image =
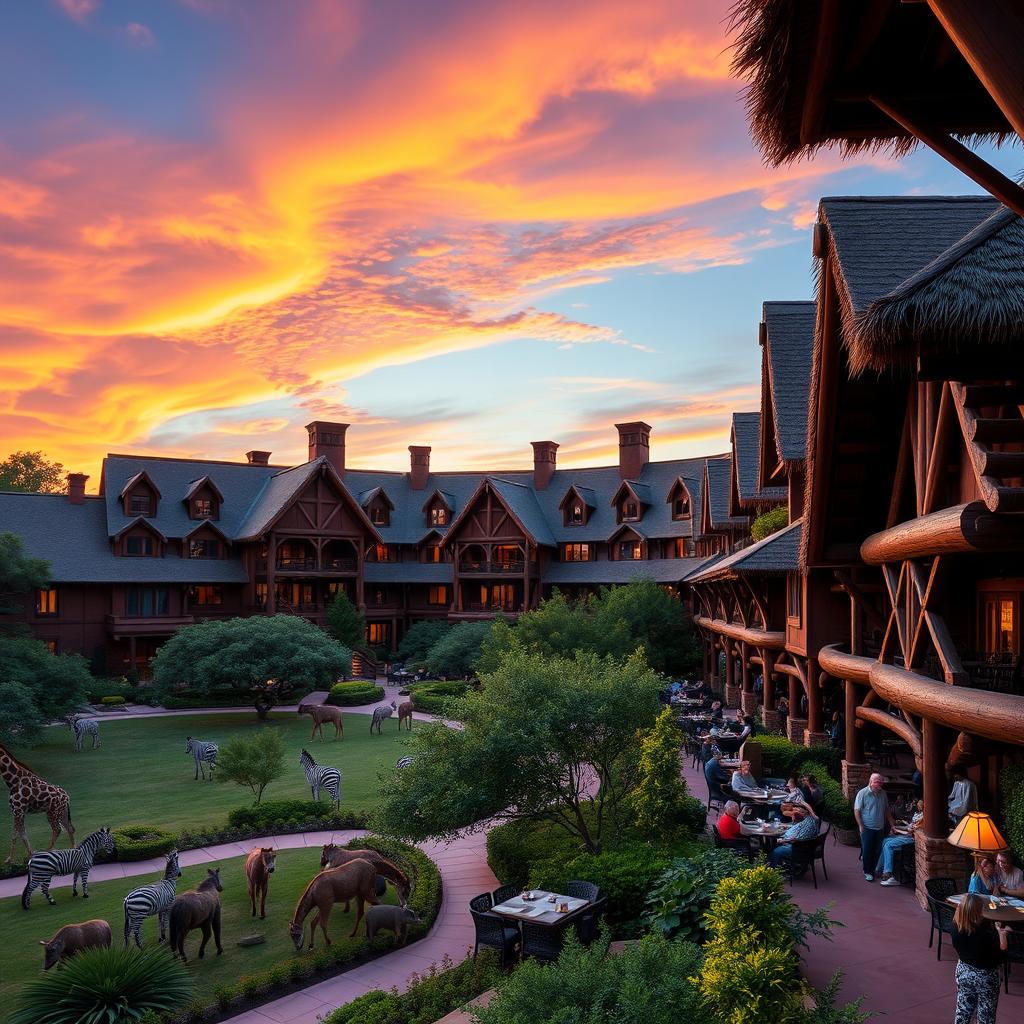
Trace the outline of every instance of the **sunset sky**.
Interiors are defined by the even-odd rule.
[[[762,300],[811,297],[810,222],[821,194],[977,193],[975,185],[926,152],[898,162],[872,155],[847,164],[829,155],[782,170],[765,169],[749,141],[738,83],[729,77],[725,3],[623,0],[450,0],[38,0],[4,6],[0,53],[0,450],[40,449],[99,484],[99,460],[109,451],[237,459],[249,448],[271,449],[276,463],[305,459],[305,423],[314,418],[347,420],[350,465],[407,469],[409,444],[432,444],[434,468],[523,467],[534,439],[558,440],[560,465],[615,461],[615,420],[643,418],[653,424],[653,458],[695,455],[727,448],[729,413],[758,406],[760,360],[756,333]],[[1020,148],[987,156],[1013,175],[1024,165]]]

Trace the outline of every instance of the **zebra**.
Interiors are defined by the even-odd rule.
[[[167,856],[164,877],[160,882],[139,886],[130,891],[123,901],[124,909],[124,946],[128,947],[130,937],[134,936],[137,947],[142,949],[141,928],[145,918],[154,914],[158,915],[159,927],[159,941],[163,941],[166,934],[170,909],[175,899],[177,879],[181,877],[177,850],[172,850]]]
[[[382,721],[391,717],[398,708],[394,700],[390,704],[378,706],[373,709],[370,729],[371,735],[376,725],[378,734],[381,734],[381,725]]]
[[[70,849],[41,851],[32,855],[28,864],[28,877],[22,896],[22,907],[29,910],[32,892],[39,887],[50,906],[57,904],[48,891],[53,876],[71,874],[73,882],[73,896],[77,896],[77,881],[81,877],[83,898],[88,898],[88,876],[98,849],[110,854],[114,849],[114,842],[108,826],[90,834],[76,847]]]
[[[70,717],[68,723],[74,735],[75,743],[74,748],[76,752],[81,752],[85,735],[90,735],[92,739],[92,749],[96,749],[100,745],[99,732],[99,722],[98,718],[82,714]]]
[[[209,779],[213,781],[213,774],[219,750],[218,745],[214,742],[195,739],[189,736],[186,743],[185,752],[193,755],[195,766],[194,780],[198,780],[201,772],[204,780],[206,779],[204,764],[209,766]]]
[[[415,759],[411,756],[403,756],[396,762],[396,769],[401,770],[410,767]]]
[[[336,809],[340,809],[341,783],[341,773],[339,769],[323,765],[318,765],[304,748],[301,752],[299,762],[311,787],[313,801],[319,800],[321,788],[325,789],[332,798]]]

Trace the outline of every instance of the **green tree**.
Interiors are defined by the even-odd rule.
[[[679,831],[684,821],[684,810],[687,794],[680,761],[680,740],[671,709],[665,708],[659,715],[652,728],[641,734],[639,756],[636,768],[636,785],[630,795],[630,802],[635,814],[637,826],[643,831],[653,835],[670,835]]]
[[[400,660],[407,662],[419,662],[424,660],[432,647],[452,630],[452,624],[443,619],[420,620],[412,624],[399,645],[397,655]]]
[[[220,781],[231,781],[249,788],[254,795],[254,804],[260,804],[264,790],[269,784],[282,776],[285,769],[284,761],[285,753],[283,742],[278,732],[272,728],[263,728],[253,736],[237,735],[219,748],[217,763]]]
[[[550,821],[565,829],[591,853],[601,850],[602,833],[622,796],[622,769],[638,757],[637,731],[651,726],[657,716],[659,679],[637,655],[622,663],[580,651],[573,660],[549,658],[517,649],[507,656],[498,670],[484,677],[482,690],[469,692],[459,703],[461,731],[430,723],[411,736],[412,766],[383,780],[383,802],[376,815],[377,829],[419,841],[429,838],[445,838],[488,819]]]
[[[92,680],[86,661],[80,655],[59,655],[51,653],[45,644],[26,635],[0,635],[0,742],[32,742],[37,739],[43,726],[48,722],[63,717],[85,701],[87,687]]]
[[[784,528],[789,525],[787,506],[778,506],[756,517],[751,526],[751,536],[754,541],[759,541]]]
[[[41,451],[30,452],[24,451],[13,453],[0,462],[0,491],[12,491],[54,493],[63,492],[66,473],[62,464],[48,460]]]
[[[345,592],[339,590],[327,607],[326,616],[328,630],[333,637],[348,648],[353,649],[365,644],[366,627],[365,618],[350,600]]]
[[[0,533],[0,615],[14,615],[23,612],[23,605],[19,599],[37,589],[44,587],[50,580],[50,564],[44,559],[27,556],[21,537],[9,532]]]
[[[482,646],[492,629],[492,623],[487,621],[459,623],[442,636],[430,649],[424,659],[430,674],[442,678],[462,677],[472,673],[481,654]]]
[[[221,691],[250,691],[258,716],[264,719],[271,708],[297,690],[327,689],[341,676],[351,674],[351,651],[302,617],[282,614],[268,617],[261,616],[204,622],[182,628],[161,647],[153,662],[153,684],[157,697],[170,696],[176,689],[186,688],[205,694]]]

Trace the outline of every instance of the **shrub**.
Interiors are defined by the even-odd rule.
[[[751,525],[751,536],[754,541],[759,541],[784,528],[789,525],[788,509],[784,506],[778,506],[756,517]]]
[[[445,713],[449,710],[452,699],[464,696],[469,688],[467,683],[460,681],[437,681],[429,683],[418,685],[411,689],[411,699],[416,710],[437,715]]]
[[[490,621],[484,622],[464,622],[456,625],[437,640],[430,648],[424,659],[431,674],[448,677],[462,677],[472,672],[481,652],[484,641],[491,633],[492,625]]]
[[[824,820],[832,822],[833,826],[844,829],[853,829],[857,827],[852,804],[844,795],[840,783],[829,777],[825,772],[824,766],[814,761],[805,761],[795,770],[799,775],[810,774],[817,776],[818,783],[823,792],[823,800],[820,810],[820,815]]]
[[[134,701],[138,695],[138,687],[129,684],[127,680],[123,678],[117,679],[108,678],[92,679],[86,688],[86,694],[90,702],[99,703],[104,697],[113,696],[119,696],[124,697],[126,701]]]
[[[383,688],[368,680],[356,680],[354,681],[336,683],[331,687],[327,703],[338,706],[359,706],[378,702],[386,695]]]
[[[326,617],[327,629],[334,638],[351,650],[364,644],[366,632],[365,618],[354,605],[343,590],[339,590],[326,608]]]
[[[233,828],[254,831],[257,835],[262,830],[270,831],[282,825],[310,823],[320,827],[353,828],[365,828],[365,818],[361,813],[348,811],[335,811],[327,801],[279,800],[252,806],[233,809],[228,816],[228,824]]]
[[[1003,797],[1004,821],[1007,841],[1019,860],[1024,856],[1024,764],[1009,764],[1004,767],[1000,775],[1000,783]]]
[[[106,706],[114,706],[126,704],[126,698],[122,695],[108,695],[110,696],[105,696],[100,699],[100,704]]]
[[[567,859],[579,852],[579,843],[562,830],[543,822],[509,822],[489,829],[486,840],[488,865],[500,882],[525,887],[528,883],[533,865],[538,862],[561,857]]]
[[[184,1005],[192,993],[192,984],[185,966],[172,958],[165,949],[153,947],[142,950],[115,947],[108,949],[91,949],[82,951],[63,964],[60,969],[47,972],[23,986],[17,1008],[10,1018],[11,1024],[107,1024],[111,1022],[135,1020],[147,1011],[169,1013]]]
[[[745,867],[744,862],[731,851],[722,849],[706,849],[693,858],[676,858],[657,880],[647,896],[643,919],[653,932],[670,939],[680,939],[702,942],[706,939],[705,916],[722,879],[739,874]]]
[[[679,738],[672,711],[666,707],[659,715],[653,727],[640,734],[640,750],[637,765],[637,783],[630,795],[630,802],[638,828],[653,835],[668,836],[680,830],[684,819],[684,799],[687,795],[685,782],[680,769]],[[701,820],[701,830],[706,813]]]
[[[175,847],[178,838],[175,834],[155,825],[138,824],[112,829],[115,846],[115,855],[118,860],[125,861],[143,860],[163,855]]]
[[[760,734],[753,740],[761,746],[762,774],[774,777],[788,778],[792,775],[798,773],[800,764],[805,761],[815,761],[819,767],[815,774],[825,774],[839,782],[841,775],[841,753],[834,748],[823,745],[816,745],[809,747],[794,743],[784,737],[771,735]]]
[[[260,804],[265,788],[284,773],[284,745],[279,733],[272,729],[263,729],[251,736],[236,735],[220,748],[218,756],[218,782],[232,781],[251,790],[256,805]]]
[[[407,631],[397,649],[397,658],[406,663],[424,660],[431,647],[451,630],[452,624],[442,618],[432,620],[423,620],[413,623]]]
[[[208,693],[203,693],[187,687],[170,693],[164,692],[159,699],[162,706],[168,709],[223,708],[250,707],[253,702],[252,690],[223,689]],[[296,687],[289,693],[289,698],[298,702],[311,691],[312,687]],[[157,699],[154,692],[153,698]]]

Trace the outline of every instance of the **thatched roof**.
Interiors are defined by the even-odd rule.
[[[927,4],[885,0],[737,0],[731,11],[730,30],[735,42],[734,72],[750,82],[746,96],[752,135],[768,162],[775,165],[811,154],[816,148],[838,145],[843,152],[881,147],[902,155],[917,145],[915,139],[868,100],[871,94],[911,107],[919,122],[968,142],[1012,136],[1012,128],[947,35]]]

